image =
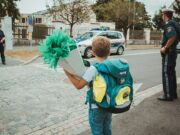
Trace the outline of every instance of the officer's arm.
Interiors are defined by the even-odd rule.
[[[176,36],[174,36],[169,39],[168,40],[165,46],[164,45],[165,49],[171,48],[170,47],[172,46],[176,39]]]
[[[176,36],[172,36],[174,37],[169,38],[165,46],[160,49],[160,52],[163,54],[165,54],[168,48],[171,47],[176,39]]]
[[[77,89],[80,89],[84,87],[85,85],[86,87],[87,82],[83,79],[76,79],[78,78],[74,75],[73,75],[67,71],[65,69],[64,71],[68,78]]]
[[[2,40],[3,42],[5,39],[5,37],[3,37]]]
[[[2,44],[5,40],[5,36],[3,32],[2,33],[2,39],[0,41]]]
[[[0,43],[3,43],[5,41],[5,37],[3,37],[0,41]]]

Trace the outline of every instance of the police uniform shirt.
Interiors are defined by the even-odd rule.
[[[163,37],[163,42],[162,46],[165,46],[168,40],[174,36],[178,36],[177,35],[176,31],[174,27],[171,23],[172,19],[171,21],[170,19],[170,22],[169,20],[165,26]],[[175,49],[176,47],[176,42],[174,42],[172,46],[169,48]]]
[[[0,30],[0,41],[4,36],[5,38],[5,36],[2,30]],[[0,44],[2,44],[1,42]]]

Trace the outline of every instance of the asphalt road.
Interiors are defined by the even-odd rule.
[[[162,79],[161,75],[162,69],[161,60],[162,62],[161,57],[159,53],[159,49],[149,49],[145,50],[126,50],[123,55],[112,55],[108,58],[124,58],[128,61],[130,65],[130,69],[135,83],[142,83],[142,85],[139,91],[145,90],[146,89],[157,85],[162,83]],[[180,77],[180,55],[179,53],[177,60],[176,73],[177,71],[177,77]],[[36,60],[32,63],[42,63],[42,58],[40,58]],[[94,60],[94,58],[90,58],[92,59],[88,59],[88,61],[93,62]]]
[[[136,51],[138,50],[131,51],[127,51],[122,57],[128,60],[128,62],[129,62],[133,78],[134,78],[134,82],[139,83],[143,83],[143,84],[139,90],[141,91],[142,90],[155,86],[163,82],[162,81],[161,75],[162,77],[162,70],[161,57],[159,53],[159,52],[158,48],[157,50],[148,50]],[[180,54],[177,59],[177,65],[176,67],[177,77],[180,77]]]
[[[161,57],[159,53],[159,49],[149,49],[145,50],[126,50],[123,55],[112,55],[108,58],[124,58],[128,61],[130,65],[130,69],[135,83],[142,83],[142,85],[139,91],[145,90],[146,89],[157,85],[161,83],[162,83],[161,72],[162,72],[161,63]],[[177,65],[176,67],[177,77],[180,77],[180,53],[177,59]],[[42,58],[40,58],[36,60],[32,63],[42,63]],[[90,58],[92,59],[88,59],[88,61],[93,62],[94,60],[94,58]]]
[[[19,135],[23,134],[36,135],[44,134],[45,133],[49,135],[54,134],[76,134],[80,133],[89,129],[87,117],[88,106],[84,105],[86,93],[86,87],[84,90],[78,91],[72,86],[65,76],[63,71],[60,67],[56,71],[49,69],[47,65],[41,64],[43,63],[41,58],[40,58],[26,65],[22,65],[22,63],[15,60],[7,59],[7,65],[0,65],[0,70],[1,74],[0,81],[0,113],[1,111],[0,120],[0,135]],[[110,58],[124,58],[128,60],[131,68],[132,73],[135,83],[143,83],[143,84],[140,90],[145,90],[145,89],[156,85],[161,83],[161,60],[158,50],[143,50],[129,51],[129,50],[125,52],[125,54],[120,56],[116,55],[110,56]],[[178,57],[177,64],[177,70],[178,78],[180,75],[180,61]],[[91,58],[90,61],[94,61]]]
[[[161,79],[162,74],[161,71],[162,73],[161,61],[162,61],[161,57],[159,53],[159,49],[150,49],[146,50],[126,50],[124,54],[122,55],[111,55],[110,58],[124,58],[128,61],[130,65],[130,69],[135,83],[142,83],[142,85],[140,89],[138,90],[141,91],[147,89],[162,83],[162,77]],[[176,67],[177,77],[180,77],[180,53],[177,59],[177,65]],[[89,60],[92,61],[95,59],[93,58]]]

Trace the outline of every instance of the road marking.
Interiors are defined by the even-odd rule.
[[[137,92],[143,84],[144,83],[136,83],[133,85],[134,93],[135,95]]]
[[[138,53],[126,54],[120,55],[122,57],[126,56],[130,56],[143,55],[155,54],[159,54],[159,52],[141,52],[143,53]],[[119,59],[119,56],[119,55],[114,55],[107,58],[111,59]],[[90,58],[92,59],[85,59],[90,62],[96,61],[95,60],[95,58]],[[118,56],[118,57],[117,58],[117,56]]]
[[[139,53],[127,54],[121,55],[124,56],[131,56],[140,55],[144,55],[155,54],[159,54],[159,52],[141,52],[143,53]]]

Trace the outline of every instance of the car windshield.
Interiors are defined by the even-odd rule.
[[[83,41],[91,38],[96,35],[97,35],[98,32],[96,32],[90,31],[92,32],[87,32],[79,36],[75,39],[77,42]]]

